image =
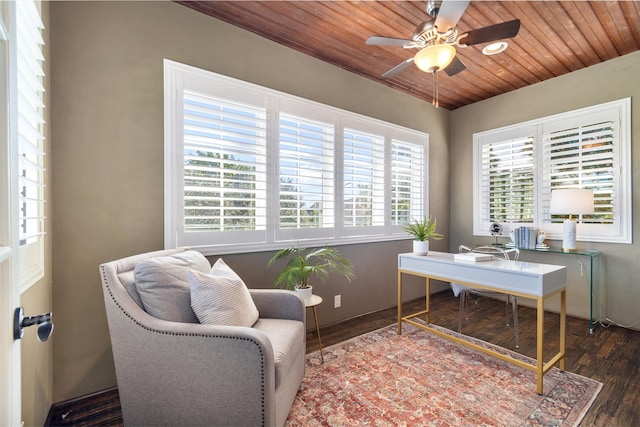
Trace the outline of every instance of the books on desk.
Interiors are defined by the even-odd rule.
[[[473,262],[489,261],[493,259],[493,256],[491,254],[473,253],[462,253],[460,254],[454,254],[454,261]]]
[[[541,244],[536,244],[535,246],[535,250],[538,251],[548,251],[551,249],[550,248],[547,244],[543,243]],[[507,248],[516,248],[516,244],[512,242],[510,242],[503,245]],[[525,248],[520,248],[523,249],[527,249]]]
[[[514,229],[512,240],[515,242],[515,247],[521,249],[526,249],[531,250],[535,249],[537,234],[536,229],[529,227],[518,227]]]

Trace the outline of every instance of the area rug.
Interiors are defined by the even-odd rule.
[[[403,325],[402,336],[397,335],[397,325],[392,325],[324,349],[324,365],[318,352],[309,354],[306,361],[306,374],[287,421],[287,426],[537,426],[578,425],[602,387],[601,383],[578,375],[553,368],[544,376],[544,395],[536,394],[536,377],[534,372],[456,343],[410,325]],[[464,337],[474,342],[531,362],[530,358],[475,339]],[[462,336],[443,328],[439,329],[453,335]]]

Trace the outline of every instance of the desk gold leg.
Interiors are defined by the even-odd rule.
[[[562,355],[559,366],[560,370],[563,371],[565,370],[566,348],[566,292],[567,291],[563,290],[560,295],[561,299],[560,324],[560,352]]]
[[[537,300],[537,363],[536,367],[537,379],[537,394],[543,394],[543,377],[544,373],[543,369],[544,365],[543,353],[544,333],[544,297],[538,297]]]
[[[312,308],[313,311],[317,334],[321,357],[321,363],[324,363],[323,352],[319,327],[316,308],[314,305]]]
[[[426,304],[426,308],[425,319],[427,323],[430,323],[430,279],[431,278],[427,277],[425,278],[426,284],[426,296],[425,300]]]
[[[398,302],[397,300],[398,308],[398,315],[397,324],[398,322],[397,331],[398,335],[401,335],[402,331],[402,274],[399,269],[398,272],[397,292]]]

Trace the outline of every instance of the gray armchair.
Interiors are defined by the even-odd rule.
[[[224,326],[173,322],[157,319],[144,311],[135,287],[134,268],[140,261],[153,257],[172,255],[182,250],[165,250],[138,255],[103,264],[100,269],[124,425],[175,425],[268,426],[284,424],[304,376],[305,345],[304,302],[292,292],[279,290],[249,290],[261,317],[253,327]]]

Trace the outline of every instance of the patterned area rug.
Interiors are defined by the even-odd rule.
[[[403,325],[403,336],[396,335],[397,326],[393,325],[324,349],[324,364],[320,364],[319,352],[308,355],[305,378],[287,421],[287,426],[537,426],[578,425],[602,387],[600,382],[554,368],[544,376],[544,396],[536,394],[536,373],[408,325]],[[470,338],[464,338],[528,361],[533,361],[525,356]],[[438,328],[453,335],[458,334],[442,328]]]

